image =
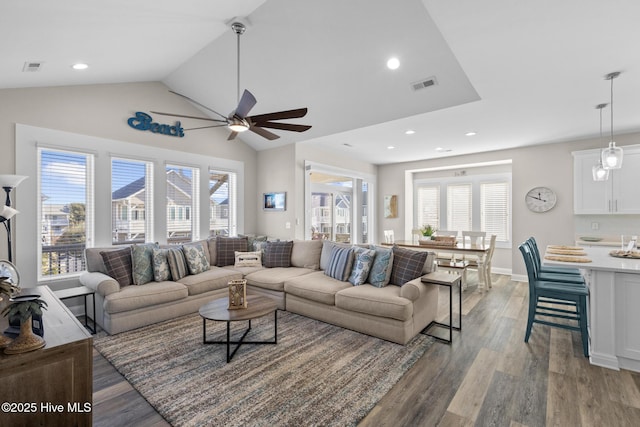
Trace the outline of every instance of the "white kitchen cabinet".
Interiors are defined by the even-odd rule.
[[[594,181],[592,177],[592,167],[597,164],[601,150],[597,149],[574,152],[574,214],[640,214],[640,200],[638,186],[640,179],[640,145],[632,146],[623,146],[624,152],[623,165],[621,169],[611,170],[608,181]]]
[[[616,317],[615,322],[618,327],[616,329],[616,354],[620,356],[634,360],[640,360],[640,334],[637,326],[640,325],[640,312],[637,305],[640,300],[640,275],[635,274],[615,273],[616,290],[615,302],[616,310],[615,315]]]

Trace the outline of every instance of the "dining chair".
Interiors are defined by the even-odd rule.
[[[569,282],[557,282],[540,280],[537,271],[533,254],[530,245],[525,242],[518,246],[526,265],[529,288],[529,301],[527,325],[524,342],[529,341],[534,323],[571,330],[579,331],[581,336],[584,357],[589,357],[587,322],[587,297],[589,293],[586,284],[577,284]],[[563,319],[562,324],[552,319]],[[567,322],[567,320],[576,322],[577,326]],[[560,308],[556,306],[564,306],[568,308]]]
[[[423,236],[422,231],[418,228],[413,228],[412,231],[412,241],[414,244],[418,244],[420,240]]]
[[[472,246],[476,246],[484,249],[485,247],[486,231],[462,231],[462,244],[465,245],[468,243]],[[480,258],[476,255],[466,255],[462,258],[468,260],[471,266],[477,266]]]
[[[384,230],[384,233],[385,243],[393,243],[395,242],[394,235],[394,230]]]
[[[491,269],[492,263],[492,259],[495,248],[497,236],[492,234],[489,240],[487,253],[482,257],[471,255],[472,258],[467,257],[469,264],[468,268],[473,269],[478,270],[479,280],[481,277],[484,282],[486,289],[492,288]]]

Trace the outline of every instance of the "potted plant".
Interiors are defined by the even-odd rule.
[[[25,295],[12,298],[10,303],[2,312],[3,316],[16,317],[20,320],[20,334],[3,350],[7,354],[15,354],[22,353],[42,348],[46,344],[43,338],[35,334],[32,329],[32,315],[42,316],[42,310],[46,309],[47,305],[46,301],[42,300],[36,295]]]
[[[429,224],[427,225],[422,227],[421,231],[423,236],[425,237],[425,240],[431,240],[432,236],[436,231],[436,229],[430,225]]]
[[[17,285],[12,282],[9,277],[0,277],[0,309],[3,309],[10,299],[19,293],[20,289]],[[9,345],[13,340],[3,334],[0,337],[0,349],[4,348]]]

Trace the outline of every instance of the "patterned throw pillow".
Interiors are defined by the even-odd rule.
[[[208,270],[210,266],[205,254],[204,249],[201,244],[195,245],[183,245],[183,251],[186,261],[189,272],[192,275],[201,273]]]
[[[390,283],[401,286],[410,281],[421,276],[428,254],[426,251],[416,251],[395,246],[393,248],[393,265]]]
[[[186,260],[184,256],[184,253],[181,247],[167,249],[167,257],[171,274],[173,281],[178,280],[188,275],[188,272]]]
[[[221,267],[235,264],[235,251],[244,252],[248,251],[248,239],[245,237],[224,237],[218,236],[216,240],[216,244],[217,266]]]
[[[349,248],[333,247],[327,268],[324,272],[326,275],[341,281],[346,281],[349,277],[352,268],[354,257],[354,249],[350,247]]]
[[[358,247],[354,247],[355,257],[353,267],[348,279],[349,282],[356,286],[364,284],[367,279],[376,254],[375,250]]]
[[[371,285],[381,288],[385,286],[389,283],[391,276],[393,261],[393,254],[392,249],[371,245],[370,249],[374,249],[376,254],[369,274],[368,281]]]
[[[134,245],[131,247],[132,265],[132,277],[134,285],[142,285],[152,281],[154,277],[153,266],[153,249],[157,247],[155,243],[148,243],[141,245]]]
[[[154,281],[158,282],[171,280],[171,273],[167,256],[168,252],[168,249],[153,249],[153,269]]]
[[[241,252],[235,251],[235,262],[234,267],[262,267],[262,251],[245,252]]]
[[[122,287],[131,285],[133,283],[132,272],[132,268],[131,247],[125,247],[125,248],[109,251],[101,251],[100,254],[103,260],[108,275],[116,280]]]
[[[267,242],[264,254],[264,266],[268,268],[283,267],[290,267],[291,252],[293,247],[293,241],[287,241],[283,242]]]

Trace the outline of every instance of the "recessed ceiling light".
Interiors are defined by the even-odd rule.
[[[434,150],[440,152],[449,152],[453,150],[449,149],[446,149],[442,147],[438,147]]]
[[[387,67],[392,70],[399,68],[400,64],[399,58],[393,57],[387,61]]]
[[[386,148],[390,150],[395,149],[395,146],[389,146]]]
[[[411,135],[416,133],[415,130],[409,129],[410,130],[405,131],[406,136],[407,135]]]
[[[473,131],[472,131],[465,133],[465,136],[475,136],[477,133]]]
[[[84,70],[88,68],[88,65],[84,63],[77,63],[72,66],[72,68],[75,70]]]

